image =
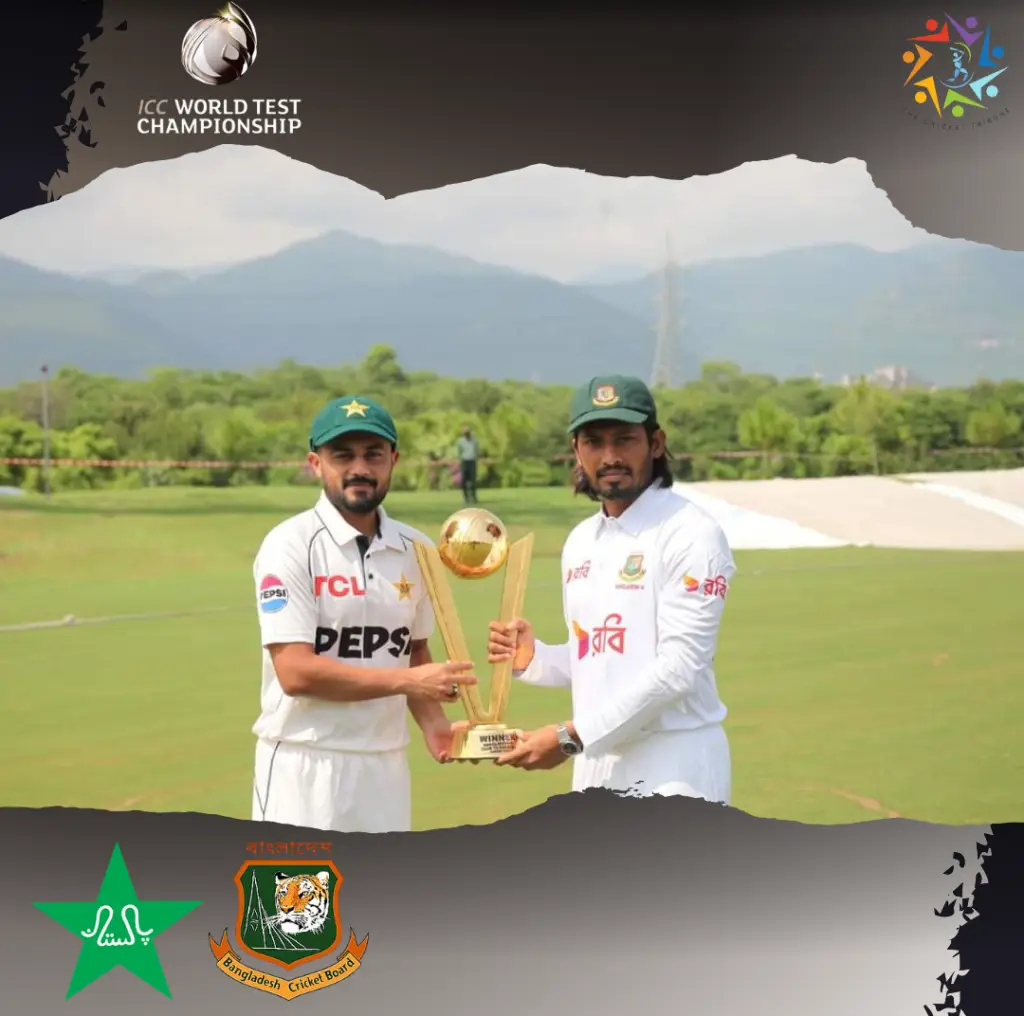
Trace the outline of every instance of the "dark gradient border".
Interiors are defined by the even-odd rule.
[[[826,829],[765,820],[694,801],[635,800],[590,793],[567,796],[493,826],[384,837],[332,836],[335,860],[346,876],[342,907],[356,935],[371,934],[365,966],[349,981],[298,1002],[314,1012],[345,1004],[387,1012],[411,1006],[500,1013],[565,1005],[608,1014],[671,1002],[709,1012],[740,1012],[758,1006],[789,1013],[907,1011],[985,1016],[1017,998],[1024,877],[1024,826],[952,829],[896,820]],[[273,9],[249,0],[262,39],[259,63],[234,94],[301,97],[303,129],[273,147],[391,196],[544,162],[614,176],[688,177],[787,154],[820,161],[860,157],[901,213],[931,232],[1017,249],[1024,247],[1024,210],[1017,199],[1024,112],[1008,88],[1008,115],[978,131],[930,131],[909,117],[890,69],[904,39],[939,6],[881,4],[831,10],[808,4],[715,13],[547,7],[541,16],[462,6],[343,11],[326,3]],[[38,898],[90,898],[115,841],[120,842],[141,893],[202,898],[205,904],[159,940],[175,1002],[231,1013],[280,1003],[233,984],[214,968],[206,937],[233,923],[234,875],[250,840],[325,837],[205,816],[0,809],[1,859],[13,885],[0,964],[12,1009],[58,1009],[75,961],[76,942],[30,906]],[[210,11],[201,3],[71,0],[6,12],[4,157],[0,162],[0,214],[10,215],[80,188],[108,168],[175,156],[215,142],[140,137],[130,114],[142,96],[201,94],[182,76],[176,53],[183,27]],[[144,1013],[168,1003],[119,970],[75,997],[79,1011]],[[1012,53],[1024,39],[1024,11],[1004,1],[973,13],[998,25]]]
[[[395,1012],[416,1008],[454,1013],[550,1011],[568,994],[574,1009],[603,1014],[650,1010],[672,1000],[693,1011],[733,1014],[766,1008],[796,1016],[876,1012],[918,1011],[933,999],[937,974],[964,990],[955,964],[945,961],[953,926],[969,918],[937,920],[976,861],[988,830],[889,820],[833,828],[755,818],[738,810],[689,799],[640,799],[592,791],[557,797],[532,810],[493,824],[406,834],[335,834],[191,814],[112,813],[69,809],[0,810],[7,872],[48,872],[48,878],[12,878],[0,972],[9,977],[6,999],[56,1005],[66,991],[80,944],[31,905],[38,900],[94,899],[113,844],[119,843],[140,899],[200,899],[204,903],[156,941],[175,1002],[200,1012],[281,1003],[235,984],[215,968],[207,937],[233,936],[238,899],[233,879],[251,841],[331,842],[331,856],[344,877],[340,899],[345,938],[370,936],[362,967],[352,978],[298,1002],[318,1012],[343,1004],[358,1011]],[[78,1011],[149,1013],[167,1001],[123,971],[115,971],[74,997]],[[993,860],[999,853],[999,829],[989,836]]]

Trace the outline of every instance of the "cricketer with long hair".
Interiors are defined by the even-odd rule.
[[[636,377],[594,377],[573,395],[569,427],[576,459],[575,491],[601,506],[571,532],[563,548],[561,577],[567,640],[554,646],[540,641],[528,620],[489,624],[489,661],[513,659],[515,676],[528,684],[571,688],[572,717],[520,735],[516,745],[496,763],[526,769],[551,769],[573,758],[573,791],[599,787],[643,795],[684,795],[729,804],[731,793],[731,757],[723,722],[727,711],[718,694],[713,661],[726,600],[736,568],[724,531],[709,514],[674,490],[666,440],[650,389]]]

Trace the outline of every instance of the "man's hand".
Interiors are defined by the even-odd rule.
[[[477,684],[477,678],[467,673],[473,666],[472,662],[449,661],[442,663],[429,663],[410,668],[407,673],[405,692],[407,698],[439,702],[453,702],[458,699],[460,686]]]
[[[443,722],[422,726],[422,730],[427,748],[433,759],[443,764],[461,760],[453,759],[451,755],[454,736],[457,731],[468,729],[469,725],[467,721],[448,722],[445,718]],[[474,765],[479,765],[480,759],[468,759]]]
[[[433,759],[441,763],[451,762],[451,748],[456,725],[445,719],[424,725],[421,727],[427,749]]]
[[[493,664],[513,659],[513,668],[518,671],[525,670],[533,659],[536,648],[536,642],[531,623],[524,619],[517,619],[506,625],[493,620],[489,625],[488,652],[488,662]]]
[[[514,767],[529,770],[546,770],[553,769],[567,761],[568,757],[562,750],[558,740],[557,728],[553,725],[544,727],[532,732],[520,732],[515,746],[495,760],[496,765]]]

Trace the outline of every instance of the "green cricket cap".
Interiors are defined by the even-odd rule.
[[[338,398],[329,403],[315,416],[310,429],[309,445],[311,451],[345,434],[360,433],[372,434],[384,438],[396,447],[398,440],[397,431],[393,418],[385,408],[372,399],[357,395]]]
[[[647,385],[638,378],[624,375],[608,375],[595,377],[577,389],[572,398],[570,413],[569,433],[574,433],[585,424],[601,421],[612,421],[639,424],[657,420],[655,401]]]

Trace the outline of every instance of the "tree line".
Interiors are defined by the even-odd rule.
[[[480,486],[553,486],[567,481],[571,465],[567,420],[571,387],[514,381],[456,380],[433,373],[404,371],[392,348],[378,344],[357,364],[320,369],[286,360],[273,369],[250,373],[158,369],[139,381],[61,369],[46,384],[50,454],[54,459],[217,463],[208,467],[59,465],[49,472],[52,490],[173,484],[213,486],[309,482],[303,467],[310,419],[328,399],[353,391],[381,400],[397,419],[403,460],[395,476],[395,489],[423,489],[450,484],[455,439],[466,424],[473,428],[481,448]],[[967,388],[889,390],[862,380],[843,387],[808,378],[781,379],[744,372],[732,363],[705,363],[699,380],[655,393],[677,476],[685,480],[827,476],[940,470],[1006,468],[1024,465],[1021,428],[1024,417],[1024,381],[978,382]],[[41,379],[0,390],[0,459],[44,457],[44,393]],[[42,466],[0,462],[0,485],[42,490]]]

